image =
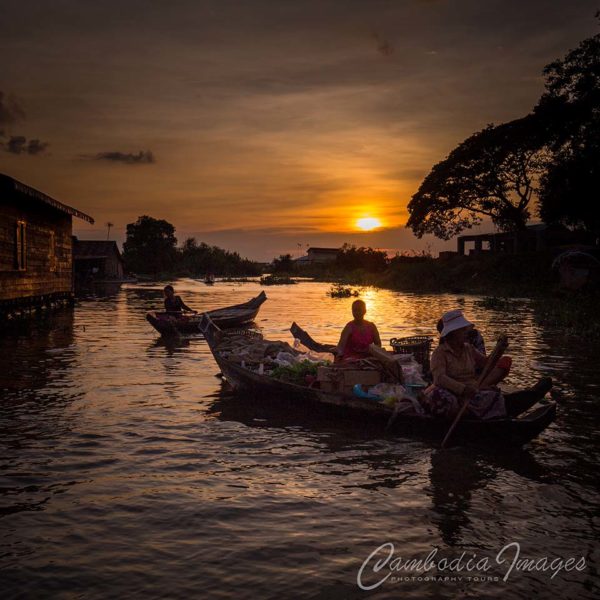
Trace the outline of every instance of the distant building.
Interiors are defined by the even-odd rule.
[[[74,237],[73,246],[74,272],[77,283],[84,283],[90,281],[118,281],[123,280],[124,274],[124,265],[122,256],[115,241],[91,240],[79,240]]]
[[[8,176],[0,174],[0,313],[6,314],[24,308],[34,307],[72,299],[73,293],[72,243],[72,216],[77,217],[90,223],[94,222],[93,218],[42,193]]]
[[[472,235],[462,235],[457,238],[457,253],[461,256],[466,254],[473,255],[484,253],[508,253],[535,252],[550,248],[573,244],[586,243],[587,237],[585,233],[574,232],[563,226],[557,225],[536,224],[528,226],[522,231],[495,233]],[[466,244],[473,244],[473,248],[468,248]]]
[[[306,255],[301,257],[296,260],[297,263],[304,264],[324,263],[333,262],[336,260],[339,250],[338,248],[309,247]]]

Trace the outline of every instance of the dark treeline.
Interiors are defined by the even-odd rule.
[[[127,270],[133,273],[150,275],[157,278],[173,276],[203,276],[209,273],[218,276],[250,276],[260,274],[261,269],[258,263],[243,258],[236,252],[231,252],[202,242],[198,243],[194,238],[188,238],[178,248],[175,233],[175,227],[168,221],[141,215],[136,222],[127,225],[126,240],[123,246],[123,255]]]
[[[285,274],[293,274],[320,277],[330,276],[336,278],[343,277],[352,273],[381,273],[400,264],[413,263],[419,263],[433,258],[429,252],[408,252],[398,253],[390,258],[385,251],[374,249],[370,247],[359,247],[349,244],[344,244],[338,251],[334,261],[322,264],[306,264],[295,262],[290,254],[281,255],[273,260],[271,267],[272,273]]]
[[[334,275],[360,270],[371,272],[381,272],[388,266],[389,260],[386,252],[368,247],[358,247],[345,243],[339,250],[334,261],[326,264],[304,264],[294,261],[291,254],[281,255],[273,260],[271,266],[271,272],[278,274],[291,274],[320,276],[326,273]]]

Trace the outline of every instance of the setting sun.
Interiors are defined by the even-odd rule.
[[[369,231],[381,227],[381,222],[379,219],[371,217],[362,218],[357,220],[356,224],[358,228],[364,231]]]

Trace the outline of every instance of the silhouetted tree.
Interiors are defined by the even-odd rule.
[[[295,269],[295,264],[290,253],[285,255],[281,255],[273,260],[272,265],[272,269],[273,273],[292,273]]]
[[[173,225],[164,220],[155,219],[148,216],[140,216],[135,223],[128,224],[126,231],[126,240],[123,246],[123,256],[128,270],[137,273],[151,273],[155,275],[162,272],[168,272],[174,267],[176,260],[176,244],[175,229]]]
[[[353,245],[344,244],[336,256],[336,266],[346,271],[359,269],[363,269],[369,272],[376,272],[384,270],[388,264],[388,260],[386,252],[374,249],[370,247],[357,247]]]
[[[194,275],[199,275],[210,273],[217,275],[260,275],[260,269],[256,263],[243,258],[236,252],[230,252],[216,246],[211,246],[203,242],[199,243],[192,237],[186,239],[179,251],[180,266],[182,271]]]
[[[542,96],[536,108],[536,113],[546,128],[553,154],[546,172],[541,181],[540,200],[540,216],[546,223],[559,222],[569,226],[581,228],[600,234],[600,33],[583,41],[563,58],[547,65],[544,71],[546,78],[546,91]]]
[[[407,224],[419,238],[429,232],[443,239],[449,239],[463,230],[478,224],[486,217],[503,230],[516,230],[525,228],[530,215],[530,207],[539,177],[543,172],[545,161],[544,136],[533,114],[520,119],[496,126],[490,125],[462,142],[446,159],[435,165],[408,204],[409,218]]]

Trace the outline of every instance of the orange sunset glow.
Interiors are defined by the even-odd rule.
[[[127,225],[145,214],[172,222],[181,243],[188,235],[262,261],[296,249],[297,245],[338,246],[345,242],[399,250],[450,247],[435,238],[416,239],[406,228],[407,204],[430,169],[467,136],[491,122],[507,121],[530,109],[544,86],[539,73],[549,57],[558,56],[593,29],[587,10],[563,5],[560,11],[539,10],[538,1],[500,10],[494,3],[476,3],[457,12],[449,2],[433,1],[342,3],[249,3],[183,2],[163,10],[107,1],[85,10],[70,0],[43,14],[14,2],[0,21],[0,43],[6,57],[0,80],[0,131],[6,141],[13,136],[40,142],[0,153],[0,170],[94,216],[96,226],[76,224],[80,238],[105,237],[104,222],[114,223],[110,236],[122,243]],[[507,25],[495,30],[497,9]],[[379,219],[363,227],[357,219]]]
[[[370,231],[382,227],[381,221],[377,218],[373,217],[364,217],[366,218],[361,218],[357,220],[356,225],[358,229],[365,231]]]

